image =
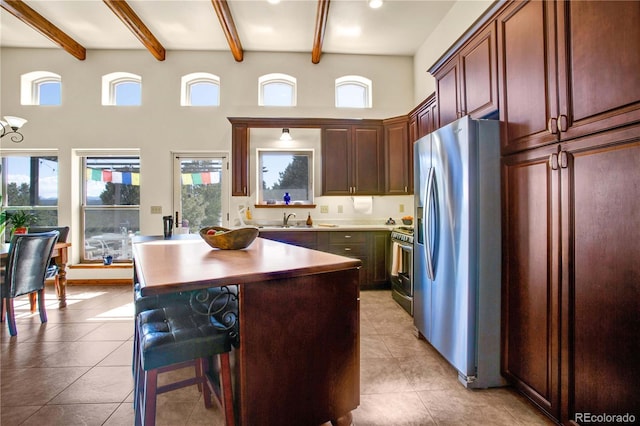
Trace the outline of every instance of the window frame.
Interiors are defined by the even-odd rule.
[[[60,193],[59,189],[60,185],[59,174],[59,154],[57,150],[45,150],[31,151],[3,149],[0,158],[1,170],[0,175],[2,199],[2,204],[0,208],[5,211],[12,211],[23,210],[30,211],[35,213],[47,211],[55,211],[55,223],[38,220],[34,225],[57,226],[59,221],[60,201]],[[30,158],[30,167],[29,171],[30,175],[30,180],[29,184],[30,190],[30,205],[9,205],[9,201],[6,196],[9,182],[7,178],[8,168],[6,162],[9,157],[21,157]],[[49,159],[55,157],[57,166],[56,173],[56,205],[49,205],[38,203],[33,203],[34,199],[38,198],[40,185],[40,171],[33,171],[33,164],[40,159]],[[10,237],[10,232],[5,229],[5,235],[4,237],[7,241]],[[37,183],[33,186],[32,179],[37,176]]]
[[[275,200],[276,204],[267,204],[267,200],[264,198],[264,194],[262,186],[263,179],[262,178],[262,153],[269,153],[271,154],[278,153],[289,155],[306,155],[308,158],[308,173],[307,190],[310,199],[304,200],[295,200],[292,196],[291,203],[298,201],[303,201],[302,204],[289,204],[299,206],[315,206],[315,200],[314,202],[315,192],[315,149],[311,148],[264,148],[260,147],[256,149],[256,198],[255,207],[262,207],[268,206],[281,207],[286,205],[281,197]]]
[[[361,109],[372,108],[372,81],[366,77],[355,75],[347,75],[335,79],[335,107],[343,109]],[[364,88],[364,97],[362,106],[341,106],[339,93],[341,88],[347,87],[348,86],[355,86]]]
[[[21,92],[20,96],[21,100],[21,105],[48,106],[58,106],[62,105],[62,83],[60,75],[49,71],[36,71],[27,73],[21,75]],[[41,102],[40,91],[42,84],[57,83],[59,86],[60,93],[59,102],[55,104],[50,104],[42,105]]]
[[[118,204],[111,205],[101,204],[95,204],[89,205],[87,202],[87,159],[119,159],[124,160],[137,158],[138,162],[138,177],[140,177],[141,163],[141,158],[138,150],[129,150],[105,153],[104,151],[96,152],[84,151],[79,156],[80,168],[82,176],[81,181],[80,220],[80,241],[83,243],[80,252],[80,263],[87,264],[102,263],[102,259],[88,258],[86,252],[86,243],[87,239],[86,230],[86,213],[99,210],[112,211],[120,210],[125,211],[138,211],[138,232],[140,225],[140,199],[136,205]],[[129,263],[133,260],[129,257],[124,259],[120,258],[114,258],[112,263]],[[103,256],[106,254],[111,254],[110,249],[102,245]],[[123,241],[130,236],[129,229],[123,235]],[[137,185],[141,188],[140,181]],[[130,249],[127,253],[133,253]],[[131,243],[129,238],[129,248]]]
[[[281,73],[271,73],[260,76],[258,80],[258,106],[277,107],[295,107],[297,104],[297,80],[295,77]],[[273,84],[283,84],[291,88],[291,96],[290,103],[286,105],[270,104],[265,104],[265,88]]]
[[[181,106],[202,107],[219,107],[221,100],[221,84],[220,77],[214,74],[202,72],[193,73],[187,74],[181,77],[181,97],[180,102]],[[218,90],[218,95],[216,99],[214,99],[214,103],[203,105],[192,105],[192,89],[195,84],[207,83],[216,86]]]
[[[142,77],[133,73],[123,72],[113,72],[102,76],[102,106],[118,106],[122,107],[133,106],[142,106]],[[117,91],[117,86],[124,83],[137,83],[140,87],[140,98],[138,104],[128,105],[118,105],[116,97]]]

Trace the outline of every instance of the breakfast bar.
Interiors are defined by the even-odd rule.
[[[235,403],[238,422],[243,425],[320,425],[330,420],[334,425],[351,424],[351,411],[359,406],[359,301],[358,270],[362,264],[359,260],[259,238],[243,250],[220,250],[209,247],[201,238],[142,240],[133,244],[135,268],[143,296],[197,290],[228,285],[238,285],[240,345],[235,352]]]

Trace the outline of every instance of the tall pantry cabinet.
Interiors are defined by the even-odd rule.
[[[640,419],[640,401],[634,391],[640,372],[640,266],[640,28],[640,2],[533,1],[511,3],[497,16],[498,72],[501,120],[504,124],[503,151],[503,372],[526,395],[552,417],[564,424],[578,424],[583,414],[633,414]]]

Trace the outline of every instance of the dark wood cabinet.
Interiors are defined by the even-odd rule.
[[[637,355],[640,351],[640,265],[637,261],[640,245],[637,232],[640,226],[640,127],[636,125],[573,140],[569,143],[554,144],[506,157],[503,162],[504,227],[503,360],[503,370],[519,389],[555,419],[565,424],[571,423],[577,413],[635,413],[638,409],[637,398],[632,390],[640,370]]]
[[[390,244],[390,231],[319,231],[317,235],[317,249],[323,251],[359,259],[363,262],[360,271],[360,283],[361,289],[389,288]]]
[[[532,1],[511,3],[497,18],[498,25],[500,118],[506,125],[502,153],[509,153],[590,134],[640,120],[640,78],[637,71],[640,67],[639,43],[640,37],[640,5],[636,2],[598,2]]]
[[[595,1],[591,2],[559,1],[557,5],[558,39],[558,101],[559,105],[558,128],[562,140],[569,139],[616,127],[629,122],[640,121],[640,36],[640,4],[636,1]]]
[[[569,356],[561,358],[563,397],[566,407],[561,419],[565,424],[575,417],[575,413],[635,413],[636,417],[640,406],[635,388],[640,369],[640,267],[637,256],[640,252],[640,172],[640,125],[573,140],[567,144],[562,144],[558,164],[561,193],[560,201],[561,211],[560,221],[562,252],[562,312],[563,316],[562,353]]]
[[[303,247],[356,258],[363,262],[359,272],[361,289],[385,288],[389,287],[390,249],[390,231],[327,231],[305,230],[301,231],[289,230],[282,231],[269,229],[260,231],[259,237]]]
[[[317,231],[294,231],[260,230],[259,235],[260,237],[285,243],[306,248],[313,249],[317,248]]]
[[[384,135],[385,182],[385,194],[392,195],[403,195],[412,193],[412,182],[413,176],[412,169],[412,144],[409,140],[408,131],[408,118],[405,116],[394,118],[383,121]]]
[[[438,108],[438,128],[448,124],[466,115],[476,118],[482,118],[498,110],[497,56],[496,51],[496,21],[491,21],[462,46],[459,51],[440,67],[430,69],[436,79],[436,88]]]
[[[232,179],[232,196],[248,196],[251,191],[248,185],[249,167],[249,155],[248,150],[249,144],[248,127],[245,125],[234,125],[232,128],[232,170],[233,174]]]
[[[557,191],[559,176],[551,171],[549,165],[549,156],[558,152],[554,146],[504,158],[502,175],[503,187],[503,305],[502,318],[504,326],[502,364],[503,373],[524,393],[554,418],[559,418],[559,399],[560,395],[559,366],[560,352],[559,343],[560,335],[558,295],[559,289],[559,243],[557,213],[559,198]]]
[[[383,193],[384,182],[383,141],[381,125],[350,125],[352,126],[326,127],[322,129],[322,195],[375,195]]]
[[[437,108],[436,95],[434,92],[409,113],[409,139],[411,144],[420,138],[432,132],[438,128],[437,123]]]

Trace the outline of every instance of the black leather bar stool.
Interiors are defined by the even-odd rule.
[[[211,405],[211,392],[215,394],[222,408],[227,426],[235,424],[229,353],[233,345],[237,343],[237,288],[222,287],[191,293],[187,302],[179,295],[169,301],[167,306],[152,309],[142,310],[136,315],[137,355],[135,371],[135,402],[136,424],[155,425],[156,398],[158,394],[196,384],[202,387],[204,403],[208,409]],[[159,372],[191,365],[195,360],[196,372],[194,377],[174,383],[158,387],[157,378]],[[218,358],[219,366],[219,385],[217,387],[212,376],[214,356]],[[146,299],[150,303],[154,299]]]

